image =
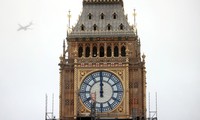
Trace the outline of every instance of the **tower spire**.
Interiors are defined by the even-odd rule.
[[[71,11],[69,9],[68,14],[68,32],[70,29],[70,25],[71,15]]]
[[[66,54],[65,49],[65,38],[63,41],[63,58],[65,58],[65,52]]]
[[[136,9],[134,9],[134,14],[133,12],[134,20],[134,27],[136,27]]]

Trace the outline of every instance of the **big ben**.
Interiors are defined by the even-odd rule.
[[[137,34],[136,27],[129,24],[126,15],[124,15],[124,9],[123,0],[83,0],[83,10],[76,25],[69,31],[66,39],[63,43],[63,53],[60,59],[60,101],[60,119],[65,120],[83,119],[83,120],[91,118],[92,108],[95,112],[94,119],[121,119],[125,120],[130,119],[135,119],[142,120],[146,119],[146,80],[145,59],[145,55],[141,55],[140,48],[140,40]],[[95,100],[92,98],[91,94],[95,94]]]

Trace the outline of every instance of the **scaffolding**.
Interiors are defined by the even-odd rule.
[[[45,120],[57,120],[55,116],[54,115],[54,94],[52,94],[52,108],[50,112],[48,110],[48,97],[46,93],[45,98]]]
[[[51,111],[48,111],[48,97],[46,93],[45,98],[45,120],[60,120],[62,119],[57,118],[54,115],[54,94],[52,94],[52,106]],[[151,110],[151,103],[150,94],[149,92],[148,106],[149,104],[148,109],[148,115],[147,120],[158,120],[157,103],[157,93],[155,93],[155,110]],[[88,119],[92,120],[101,119],[101,117],[103,118],[107,116],[96,115],[95,105],[94,107],[93,107],[91,107],[91,111],[94,111],[92,112],[91,112],[90,116],[85,117],[81,116],[78,112],[78,115],[77,116],[73,116],[73,117],[77,117],[77,119],[81,120],[81,118],[84,119]],[[132,120],[140,120],[140,118],[137,118],[136,113],[137,115],[137,110],[135,109],[133,109],[132,114]],[[121,115],[115,115],[117,117],[116,119]],[[77,92],[77,94],[79,98],[79,94]],[[63,118],[62,120],[63,120],[64,120]],[[92,109],[93,108],[95,109]],[[67,117],[66,119],[67,120]]]
[[[150,92],[149,95],[149,111],[148,109],[149,114],[148,112],[149,115],[147,119],[148,120],[158,120],[157,113],[157,91],[155,94],[155,110],[151,110],[151,105],[150,96]]]

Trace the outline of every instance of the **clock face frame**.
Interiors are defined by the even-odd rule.
[[[120,80],[117,76],[110,72],[104,71],[98,71],[88,75],[83,81],[81,84],[80,89],[80,98],[83,104],[90,110],[91,106],[91,98],[90,94],[92,93],[96,93],[96,111],[99,112],[109,112],[114,110],[121,102],[123,98],[124,90],[123,91],[123,86]]]

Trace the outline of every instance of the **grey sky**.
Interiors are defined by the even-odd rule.
[[[70,2],[67,0],[0,0],[0,73],[0,108],[0,118],[4,120],[24,120],[28,118],[30,120],[43,120],[45,107],[45,92],[51,97],[52,92],[55,94],[55,114],[58,118],[59,69],[58,65],[60,56],[62,52],[62,42],[66,35],[67,23],[68,25],[67,13],[70,8],[72,12],[72,25],[75,24],[82,8],[82,0],[74,0]],[[146,54],[147,80],[147,92],[151,92],[152,98],[152,111],[154,108],[154,93],[158,91],[158,117],[162,120],[200,120],[200,115],[198,115],[200,110],[200,80],[198,76],[200,72],[200,22],[200,0],[125,0],[125,11],[128,16],[130,24],[133,24],[133,16],[132,18],[133,9],[136,8],[137,14],[137,25],[139,37],[141,38],[142,52]],[[29,24],[32,20],[32,30],[22,31],[17,31],[19,23],[23,25]]]

